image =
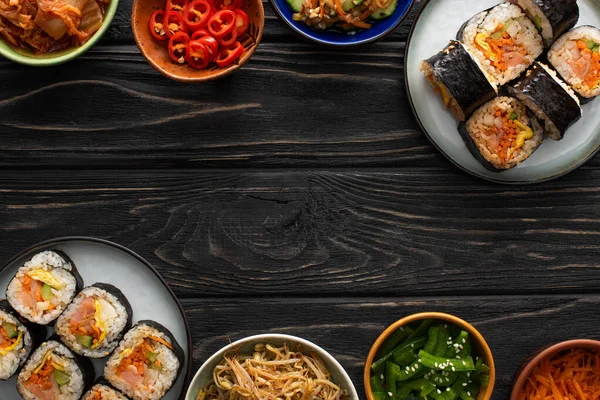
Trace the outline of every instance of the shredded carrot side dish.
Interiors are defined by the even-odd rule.
[[[600,356],[597,352],[586,349],[573,349],[558,354],[541,362],[531,373],[521,392],[520,400],[596,400],[600,398]]]

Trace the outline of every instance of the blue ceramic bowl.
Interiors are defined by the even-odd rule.
[[[322,31],[315,30],[301,22],[294,21],[292,17],[294,13],[285,0],[269,0],[275,12],[281,20],[285,22],[294,32],[307,39],[323,45],[339,47],[345,47],[359,45],[373,42],[382,38],[393,31],[397,26],[401,24],[408,14],[413,4],[413,0],[398,0],[398,4],[396,10],[391,16],[373,23],[372,27],[368,29],[358,31],[354,34],[349,34],[330,30]]]

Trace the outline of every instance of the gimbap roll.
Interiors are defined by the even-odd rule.
[[[93,366],[89,360],[75,355],[63,344],[55,340],[49,340],[35,350],[19,374],[17,380],[17,389],[20,395],[26,400],[79,400],[86,389],[93,382]]]
[[[40,344],[45,337],[46,331],[44,327],[27,324],[18,317],[10,307],[5,299],[0,302],[0,380],[6,380],[13,376],[17,371],[26,361],[34,347]]]
[[[90,390],[87,391],[82,398],[82,400],[127,400],[129,399],[125,396],[103,379],[101,379],[95,383]]]
[[[103,374],[110,384],[134,400],[154,400],[162,398],[171,387],[176,380],[184,360],[183,351],[170,332],[163,326],[153,321],[139,321],[125,336],[107,362]]]
[[[489,82],[479,65],[460,42],[452,41],[445,49],[429,59],[421,62],[420,68],[434,89],[441,97],[445,105],[455,116],[459,121],[463,121],[471,115],[477,108],[497,95],[497,87]]]
[[[553,67],[557,70],[564,80],[583,98],[585,102],[589,101],[600,94],[600,29],[590,26],[583,26],[576,28],[560,37],[553,45],[548,53],[548,58]]]
[[[542,38],[532,22],[523,12],[520,7],[509,3],[503,3],[476,15],[464,24],[458,34],[458,38],[474,56],[483,67],[491,81],[499,86],[504,84],[516,78],[529,67],[542,53],[544,49]]]
[[[459,126],[459,131],[469,149],[480,163],[485,167],[493,171],[499,171],[511,169],[527,159],[539,146],[543,139],[543,130],[535,117],[528,117],[525,105],[515,98],[507,97],[498,97],[479,108],[468,121]]]
[[[72,261],[62,252],[55,250],[50,251],[44,251],[33,256],[31,260],[24,263],[7,287],[6,294],[8,301],[18,314],[32,322],[43,325],[47,325],[56,319],[63,311],[84,284]]]
[[[558,37],[572,28],[577,24],[579,17],[579,8],[576,0],[508,0],[512,3],[519,5],[533,22],[536,28],[542,34],[546,48],[549,48]]]
[[[536,62],[526,75],[520,78],[508,88],[509,92],[521,101],[532,111],[543,125],[549,137],[560,141],[568,128],[581,117],[582,112],[579,100],[571,88],[558,77],[556,73],[544,64]]]
[[[125,331],[131,327],[132,309],[129,303],[121,291],[112,285],[97,283],[80,291],[72,302],[58,319],[55,326],[56,332],[64,343],[72,350],[81,355],[92,358],[102,358],[108,356],[117,346]]]

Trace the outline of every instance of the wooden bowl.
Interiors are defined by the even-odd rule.
[[[479,393],[477,400],[490,400],[494,389],[496,373],[494,361],[492,353],[487,343],[479,331],[467,322],[455,316],[449,314],[436,312],[424,312],[408,316],[397,321],[388,327],[377,339],[371,348],[366,361],[364,369],[364,384],[366,396],[368,400],[374,400],[371,389],[370,381],[371,375],[371,365],[374,361],[376,355],[384,341],[394,332],[401,327],[420,320],[426,319],[430,319],[446,321],[456,326],[469,333],[471,339],[474,352],[483,357],[490,369],[489,376],[489,383],[487,388]]]
[[[517,400],[520,398],[520,394],[533,369],[543,360],[547,358],[552,357],[558,353],[565,350],[577,348],[582,348],[594,350],[600,353],[600,341],[583,339],[576,339],[562,342],[549,346],[535,353],[524,361],[520,369],[516,374],[517,378],[513,387],[510,400]]]
[[[194,70],[186,64],[181,65],[173,62],[169,56],[166,41],[161,42],[154,40],[150,33],[148,23],[153,12],[159,9],[164,9],[165,0],[134,0],[132,10],[132,28],[135,40],[142,54],[152,66],[165,76],[171,79],[182,82],[201,82],[219,79],[232,73],[238,69],[251,58],[262,37],[264,26],[264,8],[261,0],[243,0],[243,8],[249,16],[249,28],[240,41],[245,49],[238,63],[222,68],[214,64],[204,70]]]

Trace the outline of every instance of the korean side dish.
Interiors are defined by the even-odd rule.
[[[9,44],[15,47],[25,49],[39,55],[80,46],[89,40],[100,28],[104,20],[105,10],[109,0],[0,0],[0,37]]]
[[[370,367],[371,372],[370,385],[374,400],[398,399],[402,400],[419,398],[437,400],[475,400],[481,390],[489,385],[489,368],[482,357],[478,355],[473,347],[468,333],[453,325],[438,320],[427,319],[402,327],[392,333],[382,344],[376,356],[376,360]]]
[[[26,400],[95,400],[154,400],[163,398],[177,379],[185,360],[183,351],[169,330],[155,321],[139,321],[132,327],[133,310],[125,295],[113,285],[99,282],[85,288],[74,262],[64,253],[57,250],[39,252],[19,268],[6,289],[7,300],[0,301],[0,380],[8,380],[15,375],[18,393]],[[107,358],[103,376],[94,382],[95,374],[90,359]],[[48,338],[49,326],[53,326],[55,334]]]
[[[564,351],[543,360],[532,371],[519,394],[519,400],[529,400],[546,399],[557,400],[561,399],[580,400],[597,399],[600,394],[600,355],[592,349],[578,348]]]
[[[173,62],[200,70],[216,66],[224,68],[236,63],[241,57],[244,51],[244,42],[248,39],[249,17],[243,9],[243,0],[166,0],[165,9],[157,10],[153,13],[149,21],[150,34],[156,41],[165,42],[168,53]]]
[[[391,16],[396,9],[398,0],[287,0],[289,6],[294,11],[293,18],[296,21],[301,22],[317,30],[322,30],[333,29],[346,32],[351,32],[361,29],[367,29],[371,27],[374,22]]]
[[[225,356],[222,362],[214,368],[212,381],[197,393],[197,400],[236,400],[259,399],[286,399],[291,400],[312,399],[345,400],[349,398],[346,391],[334,383],[327,368],[323,362],[317,355],[303,352],[301,348],[290,348],[286,343],[282,346],[276,346],[269,344],[256,344],[253,354]]]
[[[590,26],[575,27],[579,19],[579,8],[576,0],[509,0],[477,14],[468,20],[458,31],[457,38],[437,54],[421,62],[420,69],[446,107],[460,123],[458,130],[468,149],[485,168],[498,172],[509,170],[527,160],[539,147],[546,137],[557,141],[562,139],[570,127],[583,116],[582,105],[600,95],[600,29]],[[539,61],[544,54],[547,61]]]

